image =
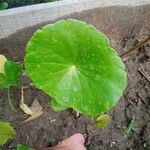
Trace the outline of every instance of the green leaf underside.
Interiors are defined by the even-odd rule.
[[[4,66],[5,72],[5,74],[0,73],[0,89],[3,88],[8,88],[12,86],[16,86],[20,84],[20,81],[21,69],[20,65],[19,65],[12,61],[6,61]]]
[[[2,145],[6,143],[9,139],[14,137],[15,136],[15,132],[13,128],[12,128],[8,122],[0,121],[0,145]]]
[[[33,150],[31,148],[26,146],[22,144],[18,144],[17,149],[18,150]]]
[[[115,105],[121,96],[126,86],[126,76],[125,69],[124,65],[114,49],[110,48],[109,42],[105,35],[101,33],[93,27],[83,22],[72,19],[58,21],[57,23],[48,25],[37,31],[33,36],[31,40],[28,44],[26,49],[27,53],[25,59],[25,63],[26,69],[30,77],[38,88],[41,89],[53,98],[56,102],[52,102],[52,107],[56,108],[60,110],[67,108],[72,108],[80,113],[92,116],[95,116],[103,112],[105,112]]]
[[[14,86],[18,85],[20,81],[20,77],[21,69],[20,65],[19,65],[12,61],[6,61],[5,66],[5,73],[10,85],[13,86]]]

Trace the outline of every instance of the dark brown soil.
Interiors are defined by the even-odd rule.
[[[22,76],[22,85],[26,85],[30,87],[25,90],[25,101],[30,105],[34,99],[38,99],[44,109],[44,115],[39,118],[27,123],[20,123],[25,119],[22,112],[19,107],[19,104],[21,96],[21,88],[11,88],[11,96],[15,105],[17,112],[13,112],[6,103],[6,90],[0,90],[0,119],[10,121],[16,131],[16,140],[11,140],[2,147],[0,147],[1,150],[14,150],[19,142],[32,147],[45,146],[51,146],[56,144],[61,140],[73,134],[79,132],[87,135],[86,143],[87,149],[92,150],[146,150],[150,149],[150,83],[144,76],[139,73],[138,69],[142,67],[146,71],[149,76],[150,74],[150,43],[147,44],[131,53],[125,58],[123,60],[126,66],[126,70],[128,74],[128,85],[126,90],[116,107],[112,109],[109,113],[111,117],[111,121],[106,129],[98,129],[92,122],[90,118],[81,115],[81,116],[77,118],[75,112],[71,110],[69,110],[58,112],[53,111],[50,106],[50,98],[43,92],[29,85],[30,81],[27,76]],[[119,20],[112,24],[112,16],[107,17],[108,22],[104,21],[107,18],[99,18],[99,13],[105,12],[110,13],[108,9],[104,10],[94,10],[78,14],[74,14],[70,17],[76,18],[91,23],[104,32],[108,36],[113,47],[117,49],[119,54],[123,51],[133,46],[146,38],[149,34],[148,25],[143,25],[141,24],[140,20],[136,22],[136,26],[126,26],[121,23],[121,28],[117,23]],[[5,39],[0,40],[0,53],[6,55],[7,58],[20,62],[22,62],[25,54],[25,47],[34,31],[42,25],[37,26],[24,29],[16,33]],[[120,8],[121,14],[128,15],[134,10],[127,10],[124,8]],[[130,133],[126,135],[129,125],[135,116],[135,120]],[[139,8],[136,8],[137,14],[140,15],[139,11],[146,11]],[[117,9],[112,10],[115,14],[119,14]],[[141,23],[146,24],[145,20]],[[127,18],[132,20],[132,17]]]

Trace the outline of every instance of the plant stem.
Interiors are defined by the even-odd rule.
[[[11,89],[7,88],[7,100],[12,110],[16,112],[16,111],[12,103],[10,95],[10,90]]]

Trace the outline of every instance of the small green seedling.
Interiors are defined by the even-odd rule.
[[[15,137],[15,131],[14,130],[8,122],[0,121],[0,145],[1,145],[5,144],[8,140]]]
[[[108,123],[109,123],[110,119],[109,115],[105,114],[101,114],[95,121],[95,122],[97,126],[97,127],[102,128],[103,128],[107,127]]]
[[[133,130],[135,121],[135,115],[132,120],[128,126],[126,130],[126,135],[124,136],[127,136],[131,134]]]
[[[7,91],[8,101],[12,109],[15,110],[12,104],[10,96],[10,88],[15,86],[15,87],[19,85],[20,83],[21,67],[20,65],[15,63],[15,62],[9,60],[8,61],[4,55],[0,55],[0,89],[7,89]]]
[[[27,46],[26,51],[27,53],[25,57],[25,66],[26,70],[33,82],[36,87],[42,90],[50,96],[52,97],[52,108],[55,110],[63,110],[67,108],[71,108],[78,112],[89,116],[96,117],[106,112],[116,105],[118,101],[122,95],[127,83],[127,76],[125,71],[125,67],[121,59],[113,48],[110,47],[109,41],[107,37],[92,26],[80,21],[73,19],[59,21],[53,24],[50,24],[35,32]],[[103,117],[107,120],[110,118]]]
[[[135,120],[135,115],[133,118],[128,125],[128,126],[123,125],[123,126],[118,125],[117,127],[120,129],[122,129],[125,133],[124,137],[123,138],[122,140],[121,138],[121,141],[132,134],[133,130],[134,132]]]

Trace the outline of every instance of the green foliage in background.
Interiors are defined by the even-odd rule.
[[[52,2],[57,1],[59,0],[0,0],[0,10],[4,10],[4,9],[17,7],[31,5],[41,3]]]
[[[58,21],[54,24],[50,24],[44,27],[40,30],[36,31],[28,44],[26,49],[25,64],[26,70],[33,82],[35,86],[42,90],[52,97],[52,105],[53,109],[58,110],[63,110],[67,108],[72,108],[76,111],[83,114],[91,116],[96,116],[104,112],[106,112],[111,108],[116,105],[120,97],[121,97],[126,86],[127,78],[124,65],[121,59],[113,48],[111,48],[107,37],[92,26],[80,21],[72,19]],[[104,121],[107,122],[108,118]]]
[[[0,11],[3,10],[7,9],[8,8],[8,4],[9,3],[5,2],[0,1]]]
[[[15,135],[15,131],[14,130],[8,122],[0,121],[0,145],[2,145],[6,143],[9,139],[14,138]]]

